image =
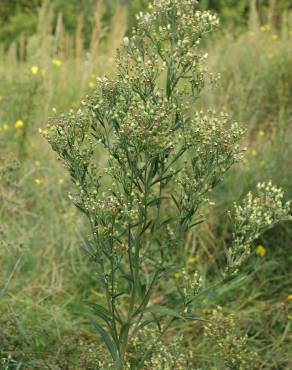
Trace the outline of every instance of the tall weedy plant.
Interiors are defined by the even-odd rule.
[[[225,114],[216,115],[213,111],[191,113],[195,101],[209,76],[202,66],[205,58],[200,51],[201,38],[217,27],[218,19],[210,13],[196,10],[196,0],[155,0],[148,13],[138,15],[138,26],[131,38],[125,38],[117,59],[117,77],[99,79],[96,93],[85,100],[79,110],[52,120],[46,135],[52,147],[64,161],[78,190],[76,194],[71,196],[76,206],[88,217],[91,228],[91,236],[87,241],[87,251],[96,261],[100,283],[106,296],[106,305],[96,303],[92,305],[99,319],[95,326],[110,353],[114,369],[132,369],[153,368],[151,358],[168,329],[178,320],[196,320],[192,305],[201,286],[201,280],[198,273],[186,271],[182,272],[180,282],[176,286],[180,304],[172,307],[162,288],[179,268],[176,257],[184,243],[187,233],[201,221],[198,212],[200,206],[208,201],[208,194],[221,180],[225,172],[242,157],[239,141],[244,131]],[[249,196],[246,206],[236,208],[235,216],[234,247],[229,248],[228,257],[232,271],[236,271],[247,255],[253,240],[270,225],[288,217],[288,205],[282,205],[282,192],[269,185],[267,189],[264,185],[259,187],[260,198]],[[137,349],[140,338],[155,325],[158,333],[145,343],[141,353]],[[99,168],[100,154],[96,151],[98,147],[104,148],[107,156],[106,169]],[[153,296],[160,296],[160,305],[153,303]]]

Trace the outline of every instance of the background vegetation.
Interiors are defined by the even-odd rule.
[[[84,20],[83,26],[84,30],[84,42],[86,47],[88,47],[94,25],[94,11],[96,7],[97,0],[72,0],[68,1],[60,0],[1,0],[0,27],[0,40],[7,48],[13,41],[18,40],[22,37],[31,35],[37,31],[39,7],[43,4],[51,4],[53,9],[53,25],[56,26],[58,20],[58,16],[62,14],[63,19],[66,30],[73,36],[78,26],[78,19],[81,13]],[[201,9],[210,9],[220,14],[221,21],[224,25],[224,29],[242,30],[248,23],[250,10],[256,7],[258,12],[258,16],[263,24],[269,22],[279,26],[284,12],[291,8],[291,2],[288,0],[198,0]],[[109,19],[113,16],[115,7],[125,4],[128,8],[128,18],[127,23],[130,30],[136,23],[136,19],[135,15],[148,8],[149,0],[100,0],[105,10],[103,17],[103,21],[107,26],[109,23]]]
[[[86,224],[67,198],[71,185],[62,168],[38,132],[40,127],[44,130],[52,109],[61,112],[77,107],[84,96],[94,90],[96,77],[116,73],[113,66],[115,51],[127,29],[136,22],[133,14],[147,5],[147,1],[135,0],[122,3],[110,2],[56,0],[47,2],[22,0],[2,0],[0,22],[0,143],[0,238],[1,242],[0,257],[0,349],[1,369],[95,369],[103,350],[98,338],[81,314],[85,310],[82,300],[91,298],[96,301],[103,299],[96,286],[95,269],[82,249],[83,237],[88,232]],[[193,234],[188,246],[195,258],[184,263],[195,263],[202,273],[212,275],[218,273],[223,249],[230,236],[225,211],[259,181],[272,179],[274,183],[283,187],[288,198],[292,199],[292,149],[291,142],[292,106],[292,23],[288,0],[251,2],[226,0],[216,1],[200,1],[200,6],[218,11],[222,19],[221,32],[205,46],[210,71],[221,74],[221,81],[215,88],[207,87],[197,106],[229,111],[233,117],[247,127],[245,163],[236,167],[214,193],[214,210],[206,215],[206,222]],[[291,224],[286,223],[264,234],[245,269],[249,276],[239,280],[227,289],[211,293],[200,302],[201,314],[208,317],[218,305],[224,307],[224,313],[234,315],[236,322],[235,335],[247,335],[249,347],[257,354],[256,369],[292,369],[291,352],[292,293],[291,253],[292,237]],[[182,337],[180,348],[192,348],[195,369],[224,369],[216,346],[203,332],[202,325],[189,325],[178,328]],[[178,335],[177,328],[167,339],[171,344]]]

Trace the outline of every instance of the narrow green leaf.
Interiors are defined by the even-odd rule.
[[[122,343],[124,339],[124,338],[128,331],[130,327],[130,324],[127,322],[125,323],[121,326],[119,338],[119,342]]]
[[[22,361],[18,363],[15,369],[16,370],[20,370],[22,368],[23,362]]]
[[[135,314],[141,312],[148,303],[152,292],[153,287],[155,284],[157,280],[160,273],[162,273],[163,270],[160,269],[156,271],[154,275],[150,285],[147,291],[144,292],[144,297],[140,306],[137,310]]]
[[[162,222],[159,226],[161,228],[166,225],[170,223],[170,222],[174,220],[174,218],[172,217],[170,217],[168,218]]]
[[[104,307],[98,304],[91,302],[85,302],[86,304],[92,308],[93,308],[94,312],[101,318],[105,321],[108,322],[110,319],[111,321],[111,315],[109,311]]]
[[[191,224],[188,228],[190,229],[204,222],[206,220],[201,219],[203,220],[199,220]]]
[[[167,200],[168,198],[169,197],[161,196],[163,197],[158,197],[153,199],[147,203],[147,206],[151,207],[152,206],[158,206],[162,200]]]
[[[25,330],[21,321],[15,316],[14,317],[15,324],[19,333],[24,339],[28,344],[30,342]]]
[[[117,348],[113,341],[111,339],[108,333],[98,324],[94,322],[93,323],[95,328],[102,338],[105,345],[110,353],[111,356],[114,362],[116,369],[116,370],[120,370],[121,368],[121,362],[120,358],[118,354]]]
[[[127,292],[123,291],[124,292],[115,293],[117,294],[113,295],[114,300],[115,299],[123,295],[127,294]]]
[[[151,186],[155,185],[157,183],[161,182],[165,182],[166,185],[173,177],[176,177],[174,176],[182,170],[180,169],[178,170],[173,173],[166,175],[154,180],[151,184]]]
[[[180,206],[177,200],[172,193],[171,196],[178,210],[180,210]]]
[[[156,319],[147,319],[149,320],[145,320],[139,325],[138,330],[141,329],[146,326],[156,321],[154,320]]]
[[[87,215],[88,213],[82,205],[76,202],[74,202],[74,204],[76,207],[77,208],[83,213]]]
[[[144,234],[144,233],[149,227],[152,223],[152,220],[148,220],[150,221],[145,225],[140,233],[140,236]]]

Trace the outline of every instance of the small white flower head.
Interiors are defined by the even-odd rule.
[[[130,41],[128,37],[124,37],[123,39],[123,43],[125,47],[128,47],[130,43]]]

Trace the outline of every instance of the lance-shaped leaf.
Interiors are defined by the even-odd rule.
[[[95,323],[93,323],[96,330],[100,335],[112,358],[113,359],[116,370],[121,370],[122,368],[121,362],[117,348],[115,344],[111,339],[108,333],[98,324],[94,322]]]

